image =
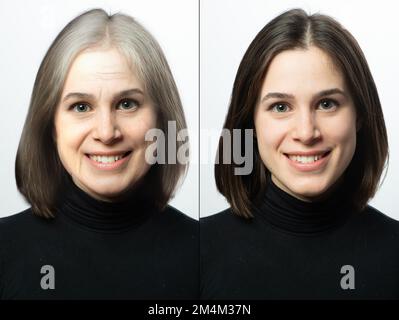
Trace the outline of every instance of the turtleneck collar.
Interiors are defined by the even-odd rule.
[[[306,236],[317,235],[332,229],[343,223],[354,210],[349,203],[346,190],[342,187],[338,186],[334,192],[329,197],[324,200],[313,202],[306,202],[298,199],[284,191],[274,184],[270,177],[266,191],[260,205],[255,212],[276,228],[286,233]]]
[[[133,226],[140,223],[151,215],[154,211],[146,201],[134,194],[124,200],[115,202],[110,202],[98,200],[92,197],[77,186],[75,184],[69,176],[65,182],[64,193],[59,202],[59,212],[69,220],[83,228],[91,231],[105,233],[119,233],[128,230]]]

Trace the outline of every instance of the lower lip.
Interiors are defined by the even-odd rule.
[[[105,171],[111,171],[119,168],[125,164],[129,159],[132,153],[131,151],[131,153],[121,159],[118,160],[110,163],[104,163],[98,162],[92,159],[87,155],[86,156],[86,157],[93,166],[98,169]]]
[[[295,169],[302,172],[307,172],[316,171],[322,169],[327,163],[330,157],[331,154],[331,150],[329,153],[322,158],[318,160],[311,163],[301,163],[290,159],[288,156],[284,155],[285,157],[288,161],[291,166]]]

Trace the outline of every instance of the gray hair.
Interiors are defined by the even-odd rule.
[[[79,53],[89,48],[104,47],[115,47],[127,58],[129,65],[135,72],[154,105],[157,115],[159,129],[167,133],[168,121],[176,121],[176,132],[186,128],[185,118],[177,88],[168,64],[160,46],[150,33],[132,17],[121,13],[109,15],[103,9],[92,9],[78,16],[66,25],[56,38],[45,55],[36,77],[31,98],[30,105],[17,152],[15,172],[18,189],[31,205],[34,213],[40,216],[47,217],[54,217],[54,210],[66,173],[59,159],[54,139],[54,115],[60,100],[65,80],[70,66]],[[178,184],[186,172],[187,164],[176,163],[163,165],[154,164],[146,176],[152,177],[152,188],[155,199],[151,199],[159,208],[163,208],[173,195]],[[184,142],[176,141],[177,150]]]

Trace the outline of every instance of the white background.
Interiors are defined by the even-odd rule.
[[[0,217],[16,213],[28,207],[16,189],[14,174],[14,164],[17,147],[28,107],[34,80],[40,63],[51,42],[67,22],[83,11],[97,7],[113,12],[121,11],[134,17],[150,31],[162,46],[176,80],[183,103],[190,133],[198,133],[198,0],[136,0],[116,1],[40,0],[30,1],[16,0],[10,1],[0,0],[0,26],[1,30],[0,55],[0,124],[3,131],[0,137],[1,152],[0,179]],[[399,194],[396,188],[399,182],[399,110],[396,97],[399,69],[399,26],[396,21],[399,7],[395,1],[384,0],[369,2],[357,0],[314,1],[220,0],[200,0],[201,37],[200,60],[200,102],[200,113],[201,129],[220,131],[226,115],[233,82],[240,60],[251,41],[264,25],[277,15],[288,9],[299,7],[311,13],[320,12],[333,16],[345,26],[357,39],[365,54],[376,82],[383,108],[390,144],[390,166],[383,185],[371,204],[389,216],[399,219],[399,210],[394,207],[394,200]],[[213,174],[213,163],[201,164],[200,184],[198,180],[198,156],[196,151],[198,138],[195,134],[190,137],[194,153],[187,178],[171,204],[194,218],[198,216],[198,184],[200,188],[200,215],[204,216],[215,213],[229,206],[224,199],[216,190]],[[208,153],[207,158],[214,159],[216,148],[209,145],[201,138],[201,158]]]
[[[112,13],[119,11],[130,15],[147,28],[159,42],[166,56],[178,86],[190,131],[198,132],[198,5],[198,1],[171,0],[165,1],[160,0],[90,1],[65,0],[61,1],[42,0],[28,1],[16,0],[10,1],[0,0],[0,28],[1,32],[0,51],[0,126],[2,130],[0,137],[1,152],[0,179],[0,216],[7,216],[21,211],[29,206],[20,195],[16,187],[14,173],[14,163],[19,140],[28,108],[35,77],[41,61],[51,43],[65,25],[83,11],[98,7]],[[198,163],[190,166],[186,180],[171,204],[193,218],[198,218]]]
[[[369,1],[338,0],[330,1],[295,1],[281,0],[277,1],[257,0],[200,0],[200,19],[201,44],[200,51],[200,111],[201,129],[221,130],[227,110],[235,74],[245,51],[258,32],[273,18],[284,11],[298,7],[310,13],[320,12],[334,17],[346,27],[356,38],[365,54],[378,89],[388,131],[390,148],[390,166],[385,180],[380,190],[370,204],[389,216],[399,220],[399,210],[397,206],[399,178],[399,108],[397,95],[398,91],[399,60],[399,46],[398,1]],[[216,189],[213,173],[213,164],[201,164],[200,181],[200,216],[207,216],[229,207],[226,202]],[[201,141],[201,154],[207,152],[205,141]],[[215,156],[216,148],[213,148],[211,158]]]

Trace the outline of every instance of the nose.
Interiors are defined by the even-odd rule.
[[[309,145],[314,143],[320,139],[321,135],[318,125],[317,121],[316,114],[310,110],[304,110],[299,112],[295,118],[295,122],[292,134],[293,139],[301,142],[301,143]]]
[[[111,110],[107,109],[108,110],[97,110],[93,135],[94,139],[100,141],[105,144],[111,144],[120,139],[122,135],[120,130],[116,116]]]

